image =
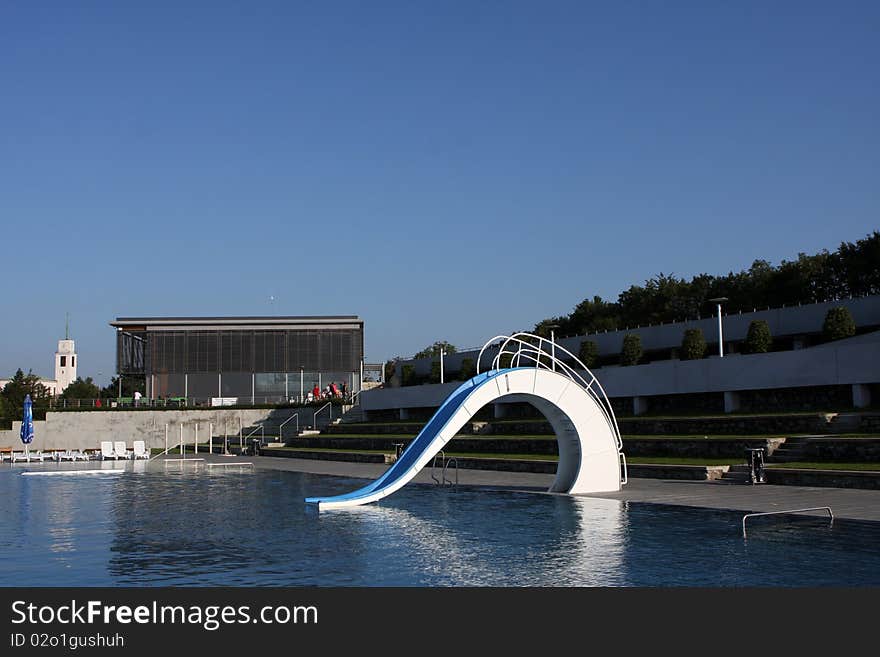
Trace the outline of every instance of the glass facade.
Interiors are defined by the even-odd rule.
[[[300,326],[285,326],[285,318],[244,318],[267,323],[274,322],[278,327],[236,325],[235,318],[200,319],[182,318],[193,323],[217,324],[213,326],[179,326],[172,318],[152,320],[118,320],[110,325],[117,327],[117,370],[125,376],[145,377],[149,398],[170,398],[181,397],[207,399],[215,397],[238,398],[246,402],[275,403],[298,400],[317,386],[322,390],[332,382],[352,393],[359,388],[360,370],[363,354],[363,323],[355,317],[305,319]]]

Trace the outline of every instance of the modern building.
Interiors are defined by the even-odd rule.
[[[110,323],[117,331],[117,373],[123,377],[135,377],[146,382],[146,398],[184,398],[215,403],[234,403],[239,400],[254,403],[276,403],[300,399],[316,386],[321,389],[332,383],[354,392],[361,388],[364,346],[364,321],[354,315],[337,316],[233,317],[121,317]]]

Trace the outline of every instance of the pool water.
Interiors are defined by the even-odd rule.
[[[143,471],[110,475],[22,476],[21,469],[0,469],[0,553],[4,586],[716,586],[880,586],[880,524],[822,518],[756,518],[745,541],[742,536],[741,513],[515,491],[409,485],[376,505],[320,513],[302,503],[305,496],[341,494],[364,484],[361,480],[264,470],[214,473],[152,464]]]

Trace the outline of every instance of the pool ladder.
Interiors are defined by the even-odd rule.
[[[444,451],[441,450],[434,458],[432,462],[431,476],[433,481],[440,486],[449,484],[457,487],[459,482],[458,471],[458,464],[457,459],[453,457],[446,459]],[[447,469],[454,464],[455,479],[453,480],[447,477]],[[441,473],[440,479],[436,476],[437,462],[439,458]]]
[[[801,513],[808,512],[827,511],[831,526],[833,526],[834,516],[831,508],[827,506],[822,507],[816,507],[797,509],[784,510],[767,512],[745,514],[742,519],[742,526],[743,538],[747,538],[746,527],[746,520],[753,517],[777,515]]]

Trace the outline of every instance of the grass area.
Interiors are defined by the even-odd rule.
[[[765,468],[772,469],[780,469],[784,468],[791,469],[839,470],[880,472],[880,463],[874,462],[846,463],[830,462],[792,462],[788,463],[776,463],[766,464]]]
[[[683,465],[700,466],[745,465],[745,459],[681,457],[628,457],[626,463],[631,464]],[[824,462],[798,462],[781,464],[767,464],[766,468],[780,468],[832,470],[880,471],[880,463],[846,463]],[[551,454],[493,453],[489,452],[467,453],[445,450],[446,457],[469,458],[489,458],[515,460],[558,461],[558,456]],[[331,453],[389,454],[389,450],[352,450],[325,448],[305,448],[279,447],[274,449],[296,452],[317,451]]]
[[[649,456],[647,457],[627,457],[627,464],[647,464],[670,465],[684,465],[707,466],[730,465],[743,465],[746,463],[745,459],[739,458],[711,458],[689,457],[657,457]]]

